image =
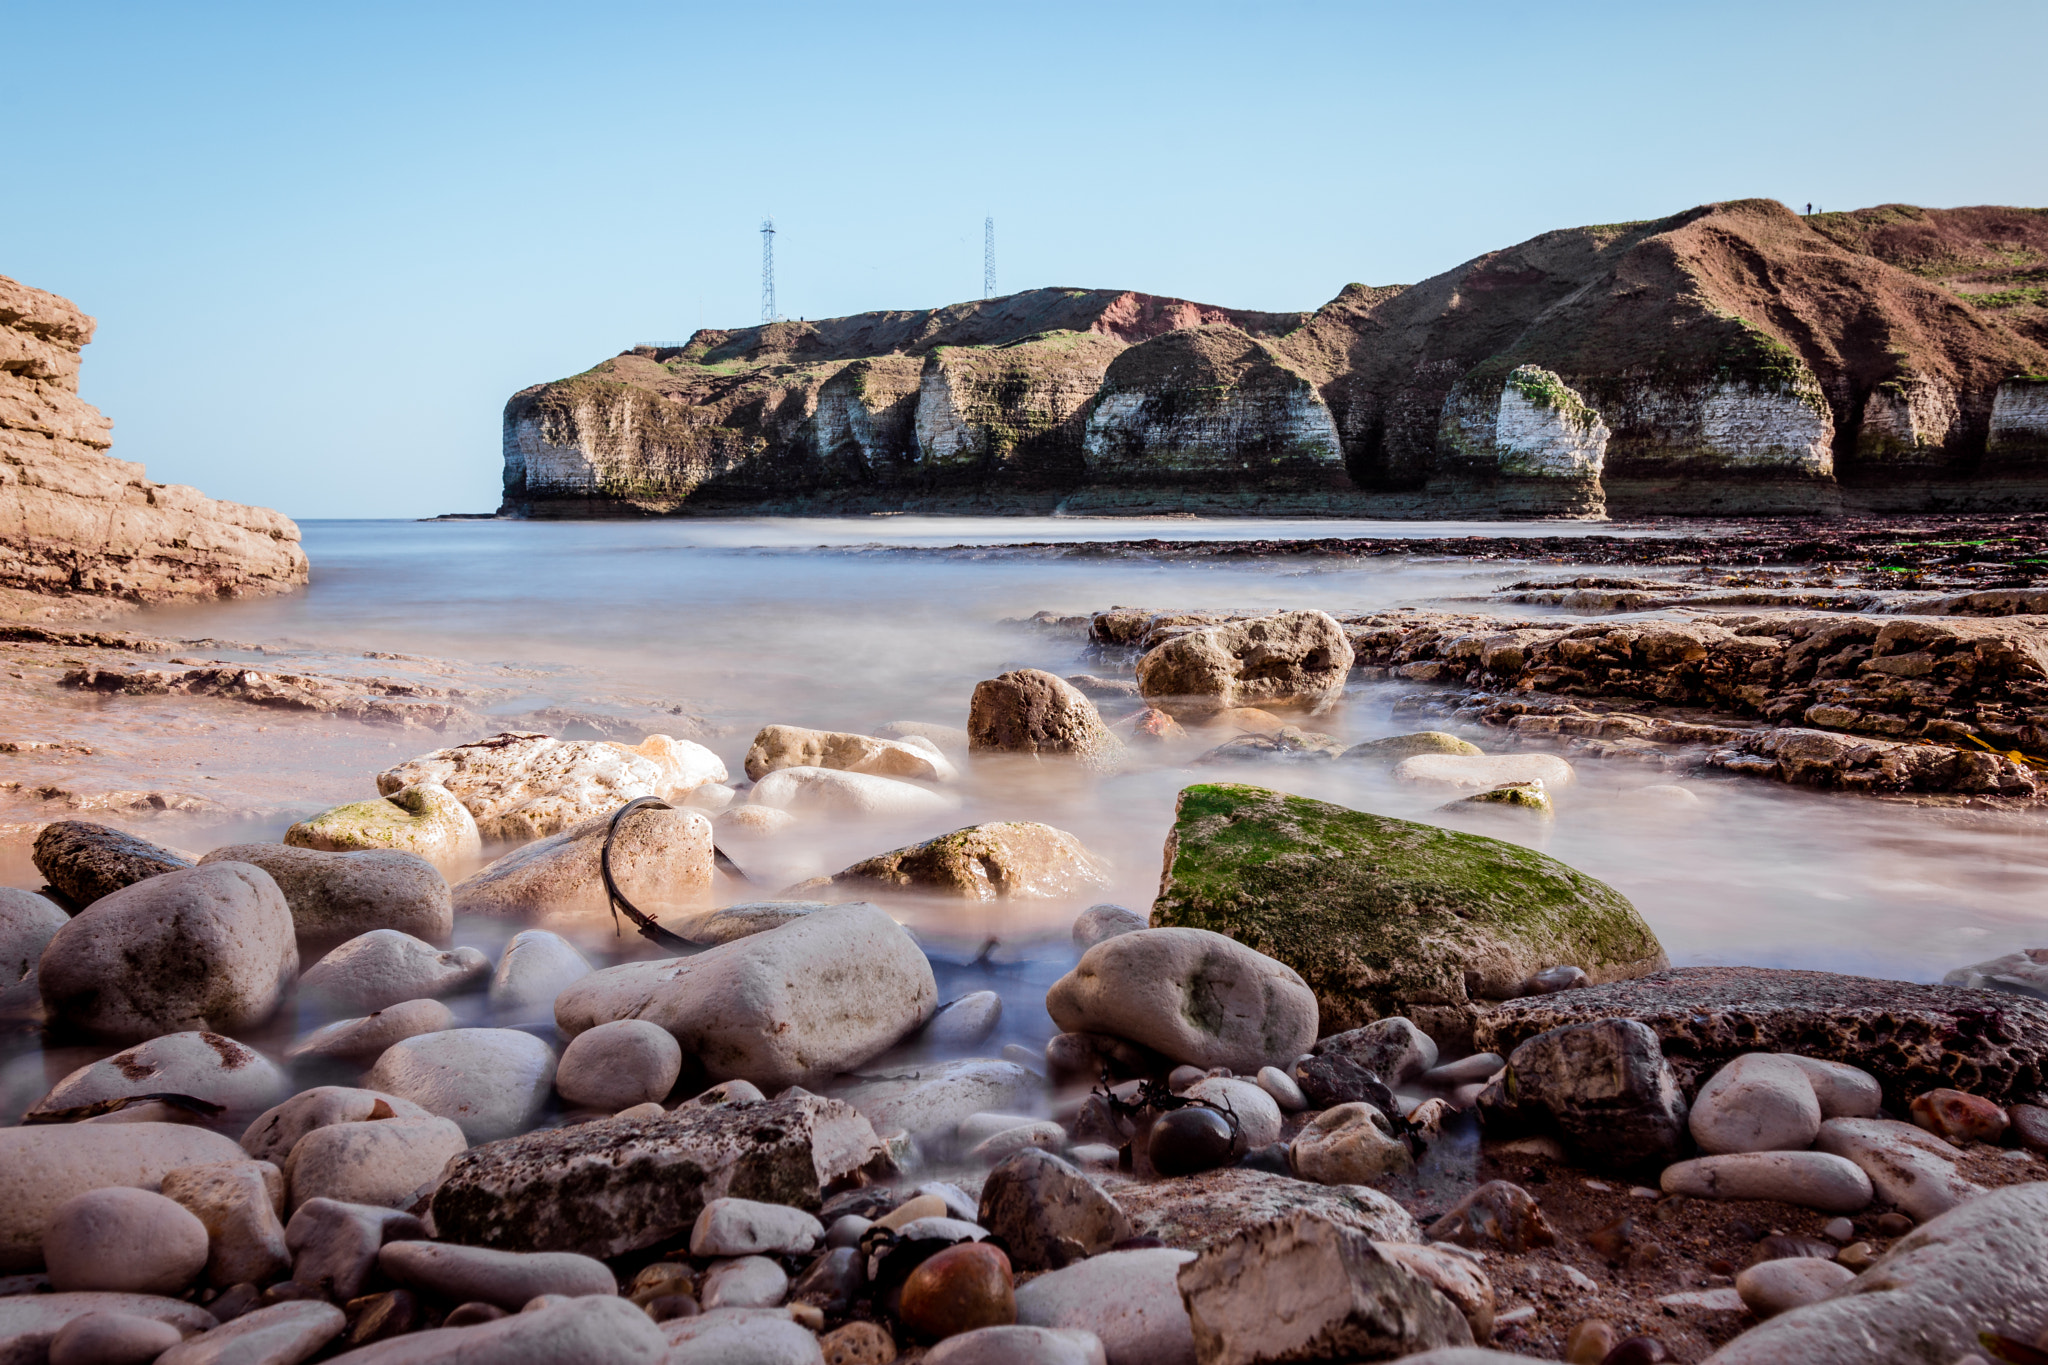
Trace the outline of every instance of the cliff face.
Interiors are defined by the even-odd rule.
[[[190,487],[149,482],[142,465],[109,457],[111,422],[76,394],[81,349],[92,337],[94,322],[67,300],[0,276],[0,615],[38,614],[72,597],[109,598],[138,603],[268,592],[306,583],[309,571],[294,522],[276,512],[208,499]]]
[[[1050,289],[943,309],[700,333],[684,348],[637,348],[574,378],[522,391],[506,408],[506,512],[546,516],[754,507],[1278,511],[1362,515],[1564,515],[2048,507],[2048,353],[2034,315],[2048,254],[2048,212],[1887,208],[1802,219],[1771,200],[1699,207],[1660,221],[1551,231],[1409,287],[1350,286],[1313,315],[1257,314],[1129,293]]]

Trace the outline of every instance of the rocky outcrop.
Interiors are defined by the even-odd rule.
[[[110,598],[135,603],[267,593],[304,584],[309,570],[295,523],[277,512],[209,499],[190,487],[150,482],[142,465],[109,457],[111,421],[77,396],[81,348],[91,340],[95,322],[66,300],[0,276],[0,610],[11,615],[37,615],[69,598]]]

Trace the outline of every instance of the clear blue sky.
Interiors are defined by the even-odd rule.
[[[939,305],[980,293],[982,217],[997,217],[1000,287],[1118,286],[1260,309],[1314,308],[1349,281],[1407,282],[1555,226],[1651,217],[1717,198],[1764,196],[1840,209],[1882,202],[2048,204],[2047,4],[2013,3],[1447,4],[1013,4],[187,5],[0,2],[9,128],[1,174],[0,273],[69,296],[100,320],[83,390],[115,420],[116,454],[148,463],[152,476],[306,517],[423,515],[497,505],[500,408],[516,388],[579,371],[628,346],[758,320],[759,219],[776,216],[781,307],[792,317]]]

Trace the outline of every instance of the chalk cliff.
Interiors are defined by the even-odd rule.
[[[112,422],[77,396],[81,350],[92,338],[95,322],[69,301],[0,276],[0,616],[38,615],[92,598],[141,603],[271,592],[307,582],[308,568],[295,523],[275,511],[208,499],[193,488],[150,482],[142,465],[109,457]]]
[[[1704,205],[1661,220],[1561,230],[1485,255],[1413,286],[1350,286],[1313,314],[1260,314],[1126,292],[1048,289],[941,309],[700,332],[681,348],[636,347],[578,376],[515,394],[505,410],[505,514],[572,516],[756,509],[1177,510],[1398,516],[1651,514],[2048,508],[2048,310],[2032,283],[2048,277],[2048,210],[1899,207],[1802,218],[1772,200]]]

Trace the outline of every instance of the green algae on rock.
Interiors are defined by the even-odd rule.
[[[1316,993],[1324,1032],[1343,1031],[1395,1013],[1413,1018],[1435,1036],[1464,1036],[1489,1002],[1511,998],[1524,978],[1546,966],[1581,966],[1595,983],[1634,978],[1666,967],[1666,955],[1646,923],[1619,891],[1540,853],[1498,840],[1372,814],[1248,785],[1204,784],[1183,789],[1166,847],[1163,881],[1150,918],[1153,927],[1193,927],[1222,933],[1294,968]]]
[[[1441,731],[1422,731],[1365,741],[1351,746],[1341,754],[1342,758],[1380,763],[1390,766],[1412,755],[1437,753],[1470,756],[1482,755],[1484,751],[1472,743]]]
[[[979,901],[1002,899],[1058,899],[1088,894],[1109,884],[1101,863],[1072,834],[1037,822],[1007,821],[967,827],[859,862],[833,876],[802,883],[789,894],[807,894],[831,886],[938,894]]]

